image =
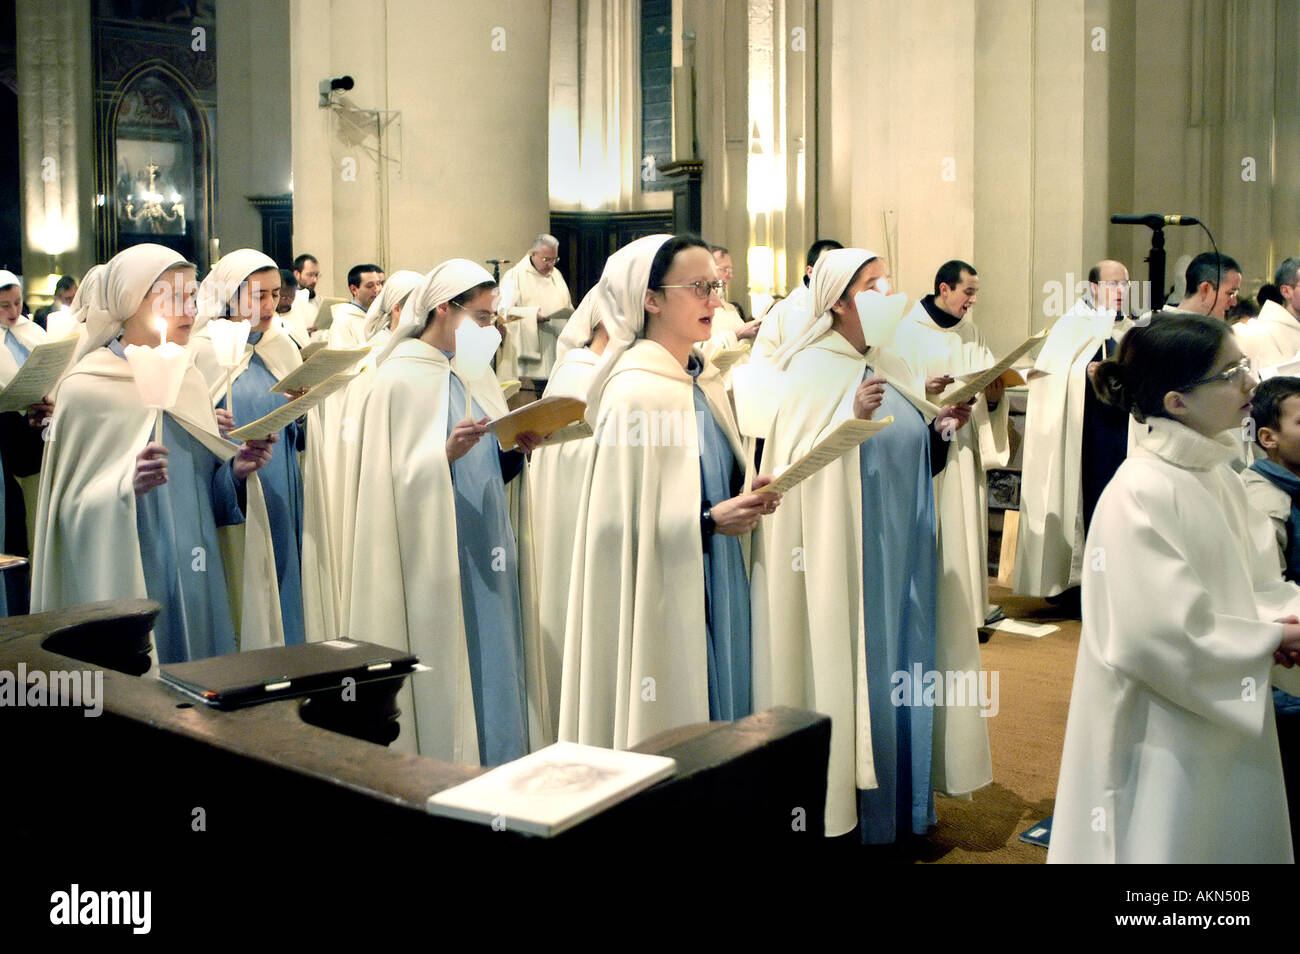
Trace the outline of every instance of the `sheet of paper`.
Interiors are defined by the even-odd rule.
[[[1005,632],[1017,635],[1035,638],[1040,638],[1059,631],[1059,627],[1051,624],[1036,624],[1005,618],[990,626],[981,627],[982,629]]]
[[[228,433],[228,439],[237,442],[259,439],[264,439],[269,435],[278,432],[354,379],[356,374],[338,374],[323,383],[318,385],[300,398],[290,401],[274,411],[257,420]]]
[[[329,297],[319,297],[317,300],[318,306],[317,314],[313,326],[318,332],[328,329],[333,321],[333,307],[347,303],[349,299]]]
[[[771,484],[760,489],[765,492],[784,494],[805,479],[857,447],[864,441],[890,424],[894,418],[888,417],[878,421],[852,418],[843,422],[828,436],[811,449],[805,456],[782,471]]]
[[[998,378],[1009,388],[1026,384],[1026,378],[1014,368],[1010,368],[1002,373]],[[974,381],[991,369],[986,369],[955,377],[958,382],[968,383]],[[1027,373],[1033,369],[1025,369]]]
[[[48,341],[35,346],[24,363],[0,394],[0,411],[23,411],[52,393],[61,376],[68,368],[79,342],[79,337],[75,336],[54,341]]]
[[[581,420],[586,408],[585,403],[575,398],[552,396],[526,405],[490,423],[489,426],[503,450],[509,450],[516,446],[518,434],[531,431],[545,438],[566,426]]]
[[[355,349],[323,349],[316,352],[301,365],[270,388],[272,393],[283,393],[304,388],[312,388],[350,369],[371,350],[369,346]]]
[[[573,440],[584,439],[593,435],[592,428],[584,421],[580,421],[554,432],[542,441],[542,446],[548,446]]]
[[[503,399],[508,400],[520,391],[521,387],[521,381],[513,379],[500,382]]]
[[[300,356],[304,363],[309,360],[314,355],[320,351],[326,349],[329,345],[324,341],[316,341],[308,344],[300,350]]]
[[[933,401],[940,406],[964,403],[975,397],[1010,368],[1016,361],[1036,344],[1046,337],[1048,330],[1044,329],[1029,337],[990,368],[977,374],[973,379],[963,384],[955,385],[950,390]]]
[[[1261,369],[1259,373],[1260,380],[1264,380],[1276,376],[1295,376],[1300,375],[1300,355],[1297,356],[1287,361],[1271,367]]]

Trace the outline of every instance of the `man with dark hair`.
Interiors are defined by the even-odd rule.
[[[1166,305],[1163,310],[1190,312],[1223,319],[1228,309],[1235,303],[1237,294],[1242,282],[1242,271],[1237,262],[1229,256],[1205,251],[1192,259],[1185,272],[1185,292],[1182,301],[1176,306]]]
[[[297,289],[291,308],[285,319],[286,326],[292,330],[291,336],[297,342],[310,340],[312,333],[318,330],[316,326],[320,303],[317,299],[316,288],[319,276],[319,265],[317,260],[312,254],[302,253],[294,259],[292,273]]]
[[[33,315],[33,321],[41,328],[45,329],[47,316],[51,311],[63,308],[70,308],[72,302],[75,297],[78,286],[76,278],[69,275],[64,275],[59,278],[55,286],[53,294],[53,300],[50,305],[39,308]]]
[[[1129,277],[1123,262],[1104,259],[1089,270],[1089,293],[1053,324],[1029,378],[1014,589],[1017,594],[1054,598],[1068,593],[1060,603],[1077,608],[1086,534],[1100,494],[1127,455],[1129,414],[1098,401],[1090,384],[1098,362],[1114,355],[1131,322],[1125,317]]]
[[[382,290],[385,278],[383,270],[376,264],[366,263],[355,265],[349,270],[347,279],[351,301],[334,306],[328,336],[328,346],[332,349],[355,349],[365,345],[364,327],[367,309]]]
[[[810,286],[810,277],[817,260],[823,252],[844,247],[841,243],[833,239],[818,239],[810,247],[807,254],[805,273],[802,282],[789,292],[785,298],[772,306],[763,318],[752,348],[752,361],[767,361],[788,336],[796,333],[811,319],[812,297]]]
[[[1274,283],[1283,301],[1280,305],[1271,300],[1262,300],[1257,317],[1246,323],[1234,325],[1237,342],[1257,373],[1264,369],[1290,362],[1300,356],[1300,258],[1290,257],[1279,264],[1274,275]]]
[[[1008,402],[1003,401],[1004,384],[998,379],[975,400],[969,426],[954,433],[944,469],[936,479],[936,501],[939,511],[941,572],[961,581],[962,585],[939,588],[938,626],[984,626],[989,615],[987,551],[987,469],[1006,466],[1009,459],[1008,430]],[[954,259],[944,263],[935,274],[934,293],[926,296],[903,318],[888,349],[901,357],[913,376],[907,384],[936,404],[958,375],[981,371],[997,361],[968,312],[976,304],[980,281],[974,267],[965,261]]]

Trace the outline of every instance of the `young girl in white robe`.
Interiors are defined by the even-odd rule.
[[[1293,856],[1270,684],[1275,678],[1293,693],[1297,673],[1274,667],[1276,661],[1290,666],[1300,648],[1300,588],[1282,581],[1268,519],[1248,506],[1242,485],[1230,468],[1256,381],[1226,324],[1199,315],[1156,313],[1149,325],[1127,332],[1116,358],[1101,363],[1095,381],[1098,396],[1150,426],[1100,497],[1086,542],[1082,591],[1083,625],[1065,739],[1048,862],[1292,862]]]

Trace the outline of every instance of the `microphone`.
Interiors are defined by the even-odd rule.
[[[1185,226],[1200,225],[1199,220],[1191,216],[1150,214],[1143,215],[1137,214],[1115,214],[1110,217],[1111,224],[1126,224],[1145,225],[1153,229],[1159,229],[1166,225]]]

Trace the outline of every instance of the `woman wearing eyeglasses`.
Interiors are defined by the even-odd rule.
[[[593,374],[586,412],[596,434],[582,490],[566,621],[559,738],[620,749],[630,747],[655,734],[684,724],[742,718],[752,711],[747,565],[747,536],[762,516],[776,508],[776,495],[742,491],[744,451],[718,370],[705,360],[698,346],[708,340],[720,290],[713,259],[706,245],[695,237],[658,235],[637,240],[611,256],[597,289],[604,297],[605,327],[610,339]]]
[[[1150,427],[1100,496],[1087,540],[1082,585],[1083,626],[1066,731],[1049,862],[1292,862],[1293,856],[1270,684],[1296,692],[1294,664],[1300,651],[1300,588],[1281,580],[1268,518],[1248,506],[1243,486],[1228,465],[1237,448],[1237,431],[1248,418],[1255,381],[1228,326],[1217,319],[1167,312],[1124,336],[1117,357],[1100,364],[1094,382],[1098,395]]]

